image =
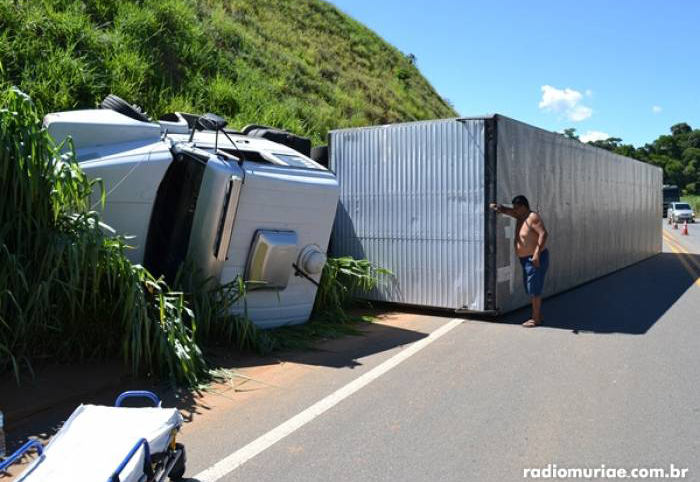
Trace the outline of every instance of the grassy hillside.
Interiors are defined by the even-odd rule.
[[[178,110],[198,113],[209,111],[225,115],[236,128],[252,122],[273,125],[312,136],[319,143],[331,128],[454,116],[455,112],[424,79],[410,59],[369,30],[322,0],[0,0],[0,82],[15,84],[33,97],[42,112],[94,107],[110,92],[142,106],[152,117]]]

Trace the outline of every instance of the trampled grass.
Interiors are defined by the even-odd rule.
[[[80,108],[93,108],[110,92],[142,106],[152,117],[177,110],[196,113],[213,112],[226,116],[233,128],[253,123],[280,127],[311,136],[316,143],[324,142],[327,131],[334,128],[453,116],[455,112],[422,77],[413,60],[328,3],[318,0],[93,0],[0,0],[0,81],[18,86],[35,100],[41,113]]]

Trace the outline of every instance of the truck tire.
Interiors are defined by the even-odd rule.
[[[308,157],[311,155],[311,139],[297,135],[288,131],[259,125],[248,125],[243,128],[242,133],[248,136],[266,139],[286,146]]]
[[[272,127],[261,125],[253,124],[249,124],[244,127],[241,132],[243,135],[247,135],[252,131],[258,129],[273,129]]]
[[[150,119],[143,113],[139,107],[130,104],[116,95],[110,94],[101,102],[100,107],[104,109],[109,109],[141,122],[150,122]]]

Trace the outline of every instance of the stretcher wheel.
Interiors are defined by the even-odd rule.
[[[177,461],[171,470],[168,476],[172,481],[178,481],[183,479],[186,468],[186,459],[185,446],[179,443],[176,443],[176,449],[181,449],[181,454]]]

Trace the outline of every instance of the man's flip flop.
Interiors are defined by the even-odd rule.
[[[531,319],[527,321],[521,326],[528,327],[536,327],[541,325],[543,321],[543,320],[539,322],[539,323],[532,319]]]

